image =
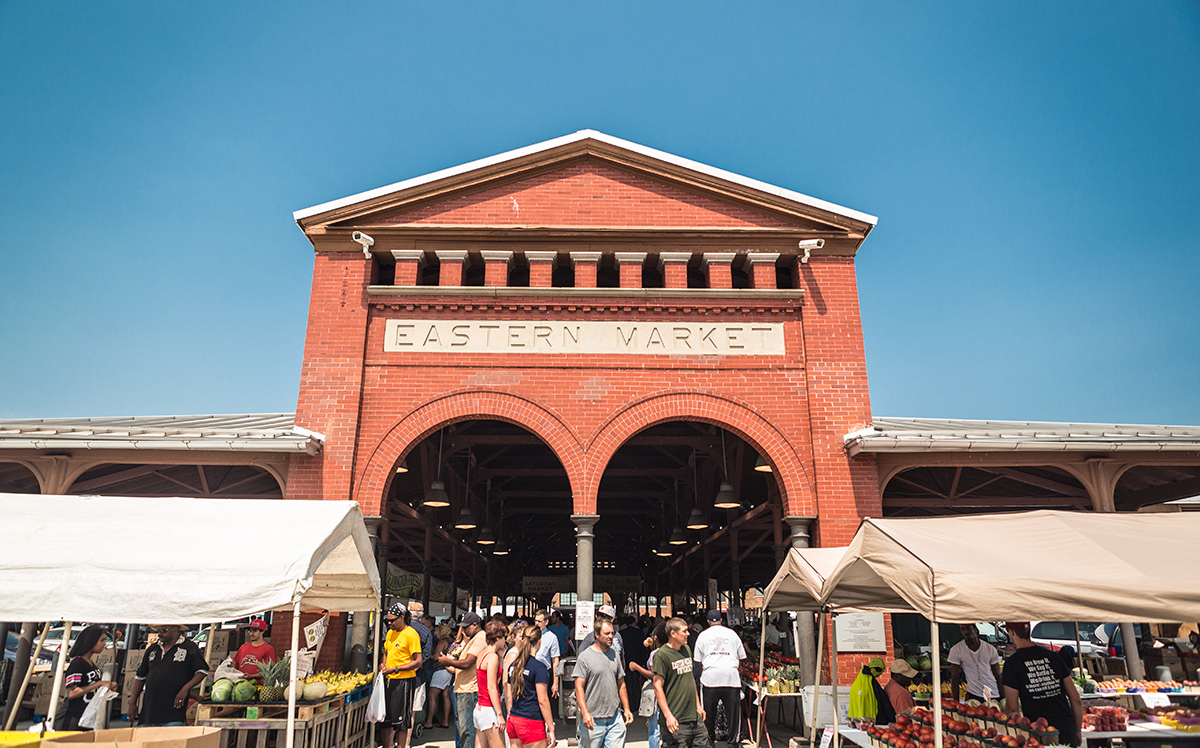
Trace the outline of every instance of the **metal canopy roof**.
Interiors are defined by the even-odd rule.
[[[1048,452],[1136,452],[1200,451],[1200,426],[1185,426],[1007,421],[875,417],[873,427],[845,435],[845,445],[851,456],[860,452],[886,453],[923,452],[1010,452],[1025,451]]]
[[[33,419],[0,420],[0,449],[110,449],[293,452],[316,454],[322,447],[325,436],[295,425],[294,413],[256,414]]]

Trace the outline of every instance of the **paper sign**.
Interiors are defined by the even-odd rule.
[[[324,638],[327,630],[328,620],[328,613],[313,623],[305,627],[304,630],[306,645],[310,649],[317,646]]]
[[[834,732],[832,726],[826,726],[823,732],[821,740],[821,748],[828,748],[831,744]]]
[[[1169,706],[1171,703],[1170,697],[1164,693],[1149,692],[1139,694],[1145,706],[1149,707],[1164,706]]]
[[[588,634],[593,632],[594,621],[595,617],[595,605],[594,601],[576,601],[576,609],[575,638],[578,641],[583,640]]]

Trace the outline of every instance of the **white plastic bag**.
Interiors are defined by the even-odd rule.
[[[366,715],[366,721],[376,723],[385,721],[386,717],[386,687],[384,675],[380,672],[376,677],[373,684],[372,691],[367,708]]]
[[[111,699],[116,698],[118,694],[111,691],[107,686],[103,686],[94,693],[93,697],[88,703],[79,721],[79,726],[88,729],[95,729],[97,721],[103,710]]]
[[[236,683],[238,681],[246,678],[246,675],[234,666],[231,656],[222,661],[216,670],[213,676],[213,681],[224,679],[228,679]]]
[[[423,710],[425,705],[426,697],[426,687],[424,683],[418,685],[414,695],[412,711],[415,713]]]

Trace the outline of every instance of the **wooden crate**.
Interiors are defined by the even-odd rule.
[[[197,719],[196,726],[215,727],[222,728],[220,748],[285,748],[287,737],[287,719],[259,719],[253,720],[230,718]],[[294,737],[294,748],[341,748],[344,713],[340,707],[336,709],[316,715],[307,720],[295,722]]]
[[[360,699],[352,703],[346,704],[342,711],[342,729],[341,748],[367,748],[370,724],[366,721],[366,713],[369,699]]]
[[[278,702],[245,702],[241,703],[223,702],[204,702],[199,704],[197,719],[230,719],[253,720],[287,719],[287,704]],[[296,721],[308,721],[317,716],[340,709],[345,703],[345,695],[341,695],[314,702],[297,702],[297,711]]]

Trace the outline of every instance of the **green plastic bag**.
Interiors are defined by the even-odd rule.
[[[871,675],[865,672],[860,672],[853,683],[850,691],[848,716],[852,718],[866,718],[875,719],[878,712],[878,704],[875,693],[873,679]]]

